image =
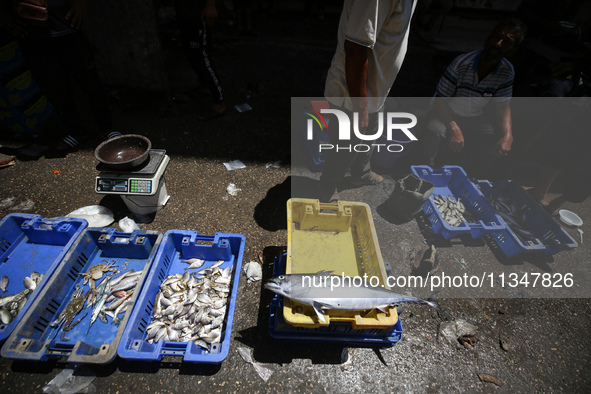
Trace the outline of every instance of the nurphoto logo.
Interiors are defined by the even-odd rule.
[[[374,134],[364,134],[359,129],[359,113],[354,111],[352,123],[347,113],[337,109],[321,109],[320,112],[312,110],[304,113],[310,117],[307,121],[307,140],[313,140],[314,126],[315,121],[322,131],[328,132],[328,123],[322,114],[327,114],[334,115],[338,123],[338,140],[344,142],[351,141],[352,137],[352,130],[357,140],[364,141],[373,141],[373,143],[344,144],[321,143],[318,148],[320,152],[330,150],[356,152],[368,152],[373,146],[378,152],[382,149],[395,153],[401,152],[405,147],[397,143],[375,143],[386,131],[387,142],[393,141],[393,130],[400,130],[409,141],[416,141],[418,140],[410,130],[417,124],[417,119],[415,115],[405,112],[378,112],[378,127]]]

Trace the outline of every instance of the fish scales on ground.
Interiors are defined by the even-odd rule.
[[[450,315],[441,309],[436,302],[399,294],[381,287],[363,286],[358,287],[352,284],[352,281],[342,280],[342,277],[323,273],[317,274],[292,274],[282,275],[272,278],[265,284],[265,288],[275,293],[298,302],[312,306],[320,321],[326,322],[324,311],[333,310],[358,311],[376,309],[384,311],[386,307],[404,303],[415,303],[428,305],[436,310],[447,319],[451,319]],[[339,279],[333,281],[333,277]],[[333,282],[337,286],[332,286]]]
[[[156,295],[151,323],[146,329],[146,341],[151,344],[162,340],[174,342],[187,342],[192,341],[198,346],[209,351],[211,344],[221,342],[223,323],[225,319],[231,280],[232,266],[225,269],[219,268],[225,260],[218,260],[210,266],[203,269],[196,273],[173,274],[168,276],[162,283]],[[196,259],[190,259],[183,262],[193,265]]]

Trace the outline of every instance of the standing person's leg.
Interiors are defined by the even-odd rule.
[[[351,183],[355,186],[377,184],[383,182],[383,177],[371,171],[370,161],[374,148],[372,144],[375,141],[362,141],[356,138],[355,144],[363,143],[369,145],[370,149],[366,152],[362,150],[356,153],[356,154],[350,169],[351,177]],[[368,125],[366,133],[370,135],[375,134],[378,128],[380,113],[369,113]]]
[[[353,150],[341,149],[337,149],[340,143],[338,136],[338,129],[333,132],[329,132],[329,142],[335,148],[328,151],[326,155],[323,170],[319,182],[319,200],[322,202],[332,202],[339,199],[337,188],[339,184],[344,178],[350,166],[355,159],[355,153]],[[337,108],[349,115],[351,113],[343,108]]]
[[[199,21],[185,19],[181,17],[177,17],[178,25],[182,35],[182,39],[189,63],[196,72],[201,83],[205,84],[208,88],[212,96],[213,103],[208,111],[201,111],[198,116],[201,120],[208,120],[213,119],[222,115],[226,112],[226,108],[221,84],[210,57],[210,32],[206,24]]]
[[[100,80],[96,66],[91,46],[84,35],[77,31],[76,33],[63,37],[64,42],[69,48],[67,62],[69,72],[73,80],[77,82],[88,97],[95,122],[99,128],[103,138],[112,137],[113,129],[113,117],[107,94]]]
[[[25,60],[35,80],[52,105],[56,113],[66,128],[66,133],[70,135],[56,146],[61,150],[78,147],[78,143],[86,138],[87,132],[78,112],[73,94],[73,88],[64,57],[69,50],[62,42],[53,38],[40,40],[36,39],[26,40],[28,39],[19,40],[19,44]]]
[[[339,199],[337,188],[338,184],[343,180],[347,172],[351,169],[352,183],[358,185],[380,183],[384,178],[370,171],[370,161],[373,148],[366,152],[359,153],[355,151],[354,146],[358,144],[367,143],[354,136],[353,132],[350,140],[345,143],[338,139],[338,132],[329,132],[330,142],[335,148],[328,151],[324,165],[324,169],[320,178],[320,195],[319,199],[323,202],[331,202]],[[373,134],[376,132],[378,123],[378,113],[370,114],[367,134]],[[353,119],[351,112],[343,108],[337,108],[346,113],[349,119]]]

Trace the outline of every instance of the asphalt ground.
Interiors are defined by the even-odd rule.
[[[338,13],[327,13],[322,22],[295,11],[261,11],[255,20],[255,30],[260,36],[235,38],[229,28],[217,36],[215,58],[231,106],[247,102],[253,109],[242,114],[232,108],[224,117],[208,123],[198,122],[195,112],[209,99],[196,93],[197,82],[173,43],[166,49],[175,100],[168,101],[159,96],[114,87],[115,124],[121,132],[147,135],[155,148],[165,149],[171,158],[165,177],[170,200],[150,224],[140,224],[141,229],[165,232],[172,229],[195,230],[202,234],[225,232],[244,234],[247,240],[243,262],[263,260],[263,281],[249,284],[243,275],[240,281],[229,356],[220,366],[187,365],[170,356],[157,363],[128,362],[119,358],[109,365],[90,368],[98,375],[93,383],[98,392],[113,393],[131,391],[166,393],[196,391],[235,392],[355,392],[364,391],[387,392],[588,392],[591,371],[589,329],[591,322],[589,299],[521,298],[510,291],[496,298],[438,298],[441,306],[457,318],[478,327],[475,345],[465,347],[438,334],[442,319],[432,310],[419,304],[401,307],[402,339],[394,346],[380,349],[353,347],[349,363],[343,363],[343,345],[281,343],[269,340],[268,321],[270,294],[261,284],[272,275],[272,260],[285,249],[287,240],[285,203],[292,193],[292,185],[305,184],[298,192],[307,197],[319,174],[302,167],[290,156],[290,98],[321,96],[324,77],[334,50]],[[53,118],[35,139],[3,139],[2,155],[17,155],[17,165],[0,170],[0,201],[13,197],[15,205],[30,200],[35,204],[27,211],[14,210],[14,205],[2,209],[0,217],[16,212],[35,213],[47,218],[65,215],[78,208],[99,203],[112,209],[118,221],[128,213],[119,197],[96,194],[93,189],[96,163],[92,146],[59,158],[47,153],[29,160],[19,150],[32,142],[43,146],[59,135],[59,122]],[[370,203],[382,252],[393,271],[402,274],[411,272],[433,238],[423,231],[420,220],[394,224],[377,207],[387,199],[397,174],[391,174],[381,186],[344,190],[341,198]],[[439,269],[460,274],[465,272],[456,260],[464,259],[467,266],[478,270],[481,264],[499,264],[517,272],[563,272],[575,266],[585,273],[590,254],[586,242],[575,249],[548,257],[502,260],[482,241],[457,240],[447,243],[437,239]],[[395,91],[402,96],[428,96],[451,54],[439,53],[415,36]],[[37,392],[68,365],[63,359],[37,363],[0,359],[2,392]],[[255,361],[271,368],[274,373],[266,383],[238,353],[239,346],[252,349]],[[591,203],[565,205],[581,216],[585,233],[591,233]],[[244,169],[228,172],[222,163],[239,159],[247,165]],[[230,182],[242,190],[233,198],[226,189]],[[482,381],[483,374],[492,375],[502,386]],[[267,168],[266,163],[280,160],[280,168]],[[577,233],[566,229],[578,242]]]

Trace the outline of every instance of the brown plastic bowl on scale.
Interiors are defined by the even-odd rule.
[[[112,169],[121,170],[130,170],[141,166],[149,160],[149,152],[151,148],[151,141],[147,138],[143,136],[134,134],[128,134],[115,137],[103,142],[96,148],[94,153],[97,160]]]

